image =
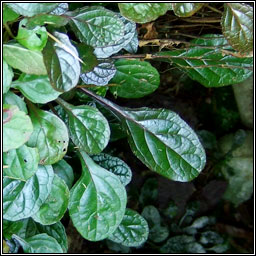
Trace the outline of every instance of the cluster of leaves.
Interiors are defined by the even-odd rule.
[[[3,51],[3,138],[4,163],[3,184],[3,202],[4,236],[9,246],[10,252],[15,252],[20,245],[25,253],[67,253],[67,239],[61,219],[67,211],[75,227],[85,239],[92,241],[108,239],[126,246],[137,246],[144,243],[148,236],[148,225],[145,219],[135,211],[126,208],[127,198],[125,186],[130,182],[132,173],[129,167],[120,159],[102,152],[111,140],[127,137],[132,152],[150,169],[172,180],[184,182],[194,179],[203,170],[206,160],[205,152],[195,132],[175,113],[167,109],[152,109],[148,108],[130,109],[121,107],[104,98],[108,89],[115,96],[127,98],[140,98],[154,92],[160,84],[159,72],[147,61],[122,58],[115,61],[116,53],[128,52],[133,54],[137,52],[139,43],[136,27],[136,23],[143,23],[154,20],[172,9],[177,16],[191,15],[202,7],[195,4],[118,4],[120,12],[114,12],[103,7],[92,5],[70,11],[67,3],[6,3],[3,7],[3,21],[5,29]],[[216,87],[240,82],[251,75],[252,58],[249,57],[252,43],[251,32],[252,7],[242,4],[226,4],[222,22],[224,36],[212,35],[191,41],[189,50],[182,49],[171,51],[164,51],[144,58],[168,61],[180,68],[186,70],[191,78],[206,86]],[[81,163],[81,171],[74,170],[64,159],[68,152],[75,152]],[[246,19],[236,15],[235,11],[245,15]],[[17,27],[16,36],[12,28]],[[229,25],[230,19],[235,21]],[[95,101],[103,106],[96,105]]]

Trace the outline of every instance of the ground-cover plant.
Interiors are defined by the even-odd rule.
[[[107,146],[113,141],[126,137],[134,155],[149,169],[173,181],[187,182],[196,178],[206,165],[206,154],[197,134],[181,117],[170,109],[141,107],[143,108],[122,107],[108,98],[107,90],[116,98],[141,98],[155,92],[160,86],[160,74],[154,66],[153,61],[169,63],[205,87],[219,87],[238,83],[243,81],[252,75],[252,36],[253,13],[251,5],[241,3],[223,4],[223,11],[216,9],[214,5],[181,3],[130,3],[108,4],[104,7],[93,3],[79,5],[63,3],[4,3],[3,8],[3,103],[3,208],[5,248],[7,252],[17,252],[21,246],[24,253],[65,253],[69,249],[63,220],[71,219],[74,226],[84,239],[91,241],[107,240],[129,247],[139,247],[148,239],[149,231],[147,220],[141,214],[127,207],[126,187],[132,179],[132,169],[123,160],[106,152]],[[178,19],[182,20],[204,9],[216,13],[222,28],[222,33],[213,33],[189,40],[166,38],[138,38],[138,25],[154,21],[170,11]],[[144,53],[139,49],[147,49],[158,45],[158,50]]]

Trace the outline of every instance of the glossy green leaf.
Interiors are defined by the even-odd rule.
[[[121,13],[124,17],[137,23],[146,23],[155,20],[160,16],[165,14],[171,8],[171,4],[169,3],[119,3],[118,5]]]
[[[98,7],[92,6],[94,7],[86,7],[75,12],[70,14],[72,19],[70,22],[70,24],[74,32],[81,42],[83,42],[94,47],[101,47],[110,45],[114,44],[121,39],[124,35],[124,25],[123,23],[114,12],[108,10],[103,7]]]
[[[20,21],[19,26],[18,33],[15,39],[16,39],[18,43],[31,50],[36,50],[41,51],[45,46],[47,42],[48,35],[45,27],[42,27],[38,26],[32,29],[29,29],[26,27],[27,19],[24,19]]]
[[[183,182],[187,182],[197,177],[204,167],[206,160],[205,152],[197,136],[187,123],[180,118],[176,113],[166,109],[152,109],[148,108],[130,109],[123,109],[109,101],[85,89],[80,89],[114,112],[122,121],[123,127],[127,130],[129,144],[134,154],[150,169],[170,179]]]
[[[77,85],[79,79],[80,71],[80,66],[77,49],[71,44],[68,36],[62,33],[54,32],[53,35],[58,42],[53,41],[49,39],[43,51],[44,62],[47,70],[50,81],[54,89],[61,92],[69,91]]]
[[[64,26],[68,23],[69,19],[67,17],[51,14],[39,14],[35,16],[27,19],[26,27],[29,29],[32,29],[36,27],[37,26],[50,25],[54,27],[60,27]]]
[[[3,103],[5,104],[14,105],[18,106],[19,109],[27,114],[28,113],[26,105],[23,99],[22,99],[14,93],[10,91],[7,92],[7,93],[3,95]]]
[[[24,16],[31,17],[37,14],[42,13],[46,13],[51,11],[57,7],[58,5],[58,3],[6,3],[7,6],[17,13]]]
[[[57,7],[52,11],[51,12],[50,14],[58,15],[62,15],[66,13],[69,9],[69,7],[68,3],[59,3]]]
[[[7,22],[16,20],[19,16],[19,14],[18,14],[11,9],[5,4],[3,4],[3,23],[6,23]]]
[[[231,46],[236,50],[246,55],[253,51],[253,40],[254,36],[253,31],[253,8],[251,5],[244,3],[227,3],[223,6],[225,7],[221,22],[223,35],[224,35]]]
[[[124,47],[125,50],[132,54],[136,53],[138,49],[139,44],[138,35],[137,31],[135,31],[135,33],[130,42],[126,45]]]
[[[41,205],[39,211],[35,213],[32,217],[35,221],[40,223],[43,225],[50,225],[55,223],[61,220],[65,213],[67,209],[69,200],[69,190],[64,180],[55,174],[53,179],[51,191],[48,197],[45,202]]]
[[[119,52],[119,51],[127,45],[133,38],[135,34],[136,30],[136,23],[133,22],[126,19],[120,15],[119,17],[123,22],[125,27],[124,28],[124,36],[122,37],[116,42],[110,45],[101,47],[96,47],[94,51],[95,55],[99,58],[107,58],[115,53]]]
[[[27,218],[31,216],[36,213],[47,198],[50,192],[54,175],[53,170],[51,166],[43,166],[39,165],[37,172],[30,179],[25,182],[4,177],[3,182],[3,218],[12,221],[14,221]]]
[[[90,46],[83,43],[79,43],[81,44],[76,44],[76,47],[78,51],[79,55],[80,58],[82,59],[84,63],[81,64],[81,74],[92,71],[99,63],[98,64],[98,60],[93,52],[94,50],[94,48]]]
[[[23,249],[24,253],[29,253],[33,254],[38,253],[50,253],[48,254],[55,253],[63,253],[63,252],[62,248],[55,238],[52,237],[44,233],[42,234],[38,234],[28,238],[23,239],[17,236],[18,235],[13,235],[13,239],[14,237],[19,242]]]
[[[5,60],[10,66],[23,72],[27,74],[44,75],[48,74],[47,73],[43,60],[43,56],[42,56],[41,52],[32,50],[30,50],[24,47],[17,43],[9,43],[3,45],[3,56]]]
[[[201,9],[204,4],[202,3],[172,3],[172,10],[173,10],[175,15],[181,17],[187,17],[191,16],[196,13],[199,9]]]
[[[84,73],[80,75],[81,78],[85,84],[91,84],[99,86],[103,86],[108,84],[108,83],[114,76],[116,72],[116,69],[114,64],[110,62],[103,62],[98,65],[91,71],[87,73]]]
[[[204,38],[193,40],[192,43],[199,45],[195,47],[191,47],[187,50],[178,50],[162,52],[157,54],[159,56],[170,56],[169,60],[165,59],[165,61],[173,63],[178,67],[184,70],[190,78],[197,81],[207,87],[218,87],[232,84],[240,82],[249,77],[252,73],[253,58],[244,58],[233,56],[227,53],[232,49],[225,47],[228,41],[217,35],[205,35],[208,37],[213,37],[213,39],[204,39]],[[208,46],[214,46],[214,49],[209,49]],[[200,46],[207,46],[206,48]]]
[[[3,92],[4,94],[7,93],[11,86],[11,83],[14,75],[11,67],[7,64],[5,60],[3,60],[3,82],[2,80],[3,84]]]
[[[22,74],[19,79],[15,81],[12,83],[12,87],[13,87],[20,90],[23,95],[32,102],[35,103],[43,103],[41,104],[47,103],[54,100],[58,98],[61,93],[53,89],[53,88],[50,83],[48,76],[40,76],[34,75]]]
[[[151,66],[151,64],[145,61],[131,60],[121,59],[115,62],[115,66],[117,70],[115,75],[110,82],[118,85],[110,87],[110,92],[117,96],[125,98],[139,98],[147,95],[155,91],[158,87],[160,83],[160,76],[158,72],[155,68]]]
[[[146,221],[143,217],[136,212],[130,209],[126,209],[125,214],[120,224],[117,228],[108,238],[109,239],[113,241],[121,244],[125,246],[134,247],[140,246],[141,245],[147,240],[149,231],[147,222]]]
[[[29,104],[30,116],[33,124],[34,130],[28,142],[28,146],[33,147],[37,147],[39,152],[40,158],[40,164],[53,164],[59,161],[66,153],[69,140],[68,131],[66,126],[62,120],[55,115],[47,111],[44,111],[37,108],[31,103]]]
[[[3,161],[4,165],[9,166],[6,168],[4,168],[4,176],[7,176],[8,178],[17,179],[25,181],[32,177],[37,170],[38,169],[39,155],[37,148],[33,148],[27,147],[25,144],[17,149],[9,150],[8,152],[4,153],[3,154]]]
[[[105,169],[113,173],[120,179],[121,183],[125,186],[130,183],[132,177],[132,173],[130,168],[124,161],[117,157],[113,157],[113,156],[106,154],[102,153],[97,155],[92,156],[92,159],[99,165]]]
[[[28,141],[33,131],[33,126],[30,117],[24,113],[25,112],[19,110],[18,106],[12,105],[4,104],[3,109],[3,152],[5,152],[9,150],[18,148]]]
[[[84,238],[91,241],[96,241],[104,239],[110,235],[117,228],[124,216],[127,198],[125,189],[118,178],[113,174],[94,163],[92,159],[84,152],[80,152],[82,167],[82,175],[70,192],[69,214],[75,227]]]
[[[70,190],[73,184],[74,179],[74,175],[72,167],[63,159],[62,159],[56,163],[52,165],[54,172],[54,173],[64,180],[67,185]]]
[[[107,121],[103,115],[96,108],[89,106],[74,106],[68,103],[61,99],[56,100],[64,109],[66,113],[65,121],[69,129],[70,137],[76,146],[87,153],[94,154],[100,153],[107,145],[109,141],[110,135],[110,129]]]

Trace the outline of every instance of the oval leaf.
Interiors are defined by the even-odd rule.
[[[18,69],[22,72],[29,74],[42,75],[46,75],[47,73],[43,60],[43,56],[42,56],[41,52],[32,50],[30,50],[24,47],[17,43],[11,43],[13,44],[8,43],[10,44],[4,44],[3,47],[3,56],[7,63],[12,67]]]
[[[70,193],[69,213],[75,227],[84,238],[91,241],[98,241],[104,239],[112,233],[118,226],[124,216],[127,198],[125,189],[124,187],[116,176],[94,163],[92,159],[83,152],[81,152],[82,171],[82,175],[72,189]]]
[[[247,54],[253,51],[253,8],[251,5],[243,3],[226,3],[224,11],[222,18],[222,22],[221,22],[223,34],[234,49],[242,53]]]
[[[132,247],[140,246],[141,245],[147,240],[149,232],[148,225],[145,219],[140,215],[136,212],[130,209],[126,209],[124,217],[123,217],[122,221],[118,227],[108,238],[109,239],[114,242],[119,243],[125,246]]]
[[[40,27],[38,26],[33,29],[29,29],[26,27],[27,19],[23,19],[19,24],[18,34],[16,38],[17,41],[22,45],[27,48],[31,50],[36,50],[40,51],[43,49],[47,42],[48,35],[45,27]]]
[[[138,49],[139,44],[138,35],[137,31],[135,31],[135,33],[133,37],[129,43],[124,47],[125,50],[132,54],[136,53]]]
[[[155,91],[158,87],[160,83],[160,77],[158,72],[155,68],[151,66],[151,64],[145,61],[131,60],[122,59],[115,62],[115,66],[117,70],[115,75],[110,82],[119,85],[110,87],[110,92],[117,96],[125,98],[139,98],[147,95]]]
[[[100,153],[107,145],[110,137],[110,129],[107,121],[105,117],[101,113],[98,109],[90,106],[73,106],[67,103],[63,100],[59,98],[57,101],[64,109],[67,115],[65,119],[64,119],[69,129],[70,133],[70,137],[76,146],[87,153],[94,154]]]
[[[28,113],[26,105],[23,99],[22,99],[14,93],[10,91],[7,92],[7,93],[3,95],[3,103],[6,104],[12,105],[16,105],[19,109],[27,114]]]
[[[80,75],[81,78],[85,84],[91,84],[99,86],[107,85],[109,81],[113,78],[116,72],[116,69],[114,64],[107,62],[103,63],[101,63],[95,67],[94,68],[93,70],[87,73],[84,73]]]
[[[38,169],[39,155],[38,150],[35,148],[31,148],[24,145],[20,147],[21,148],[10,150],[4,154],[3,152],[3,162],[7,167],[8,168],[4,168],[4,176],[7,176],[8,178],[17,179],[25,181],[32,177],[37,170]]]
[[[202,3],[172,3],[172,9],[174,12],[176,16],[183,17],[187,17],[191,16],[196,13],[199,9],[201,9],[204,4]]]
[[[130,183],[132,177],[132,173],[130,168],[124,161],[117,157],[113,157],[113,156],[106,154],[102,153],[97,155],[92,156],[92,159],[99,165],[105,169],[111,172],[117,176],[120,180],[123,185],[125,186]]]
[[[7,6],[17,13],[21,15],[31,17],[37,14],[42,13],[46,13],[51,11],[57,7],[58,5],[58,3],[6,3]]]
[[[14,238],[19,242],[23,249],[24,253],[29,253],[33,254],[38,253],[50,253],[48,254],[55,253],[63,253],[62,247],[60,245],[55,238],[52,237],[44,233],[42,234],[38,234],[28,238],[23,239],[17,236],[18,235],[13,235],[13,239]]]
[[[54,170],[54,173],[64,180],[67,185],[70,190],[73,184],[74,179],[74,175],[72,167],[63,159],[61,159],[61,160],[54,164],[52,166]]]
[[[214,39],[206,39],[202,38],[192,41],[192,43],[200,45],[195,47],[191,47],[187,50],[179,50],[162,52],[157,54],[159,56],[169,56],[171,59],[164,59],[168,62],[174,63],[177,66],[185,70],[191,79],[195,80],[207,87],[218,87],[238,83],[248,78],[252,73],[253,58],[245,58],[233,56],[230,48],[224,47],[227,45],[227,41],[222,38],[218,35],[206,35],[207,37],[211,37]],[[215,49],[208,49],[199,46],[215,46]]]
[[[17,19],[19,16],[20,15],[15,12],[5,4],[3,4],[3,23],[5,23],[9,21],[13,21]]]
[[[66,184],[63,179],[60,178],[56,175],[54,175],[54,179],[53,179],[51,191],[48,197],[45,202],[41,205],[39,211],[31,217],[35,220],[35,221],[40,223],[43,225],[51,225],[61,220],[65,213],[67,209],[69,200],[69,190]]]
[[[117,53],[118,52],[128,44],[130,43],[134,36],[136,32],[136,23],[133,22],[126,19],[120,15],[119,17],[123,22],[125,26],[124,29],[124,36],[118,41],[111,45],[100,47],[96,47],[94,51],[95,55],[99,58],[107,58],[115,53]]]
[[[40,110],[30,103],[29,107],[30,111],[30,116],[33,124],[34,130],[28,142],[28,146],[33,147],[37,147],[39,151],[40,159],[40,164],[52,164],[59,161],[66,153],[69,139],[68,132],[67,128],[63,121],[55,115],[47,111]]]
[[[118,17],[116,14],[102,7],[86,7],[82,9],[75,13],[71,13],[72,17],[70,24],[74,32],[81,42],[83,42],[94,47],[101,47],[110,45],[114,44],[124,36],[124,25],[122,21]]]
[[[3,151],[5,152],[9,150],[18,148],[28,141],[33,131],[33,126],[30,117],[25,113],[22,111],[20,111],[18,107],[13,105],[4,104],[3,109]]]
[[[9,179],[4,177],[3,184],[3,218],[11,221],[15,221],[27,218],[31,216],[36,213],[47,198],[50,192],[54,175],[53,170],[51,166],[43,166],[39,165],[36,173],[28,180],[26,182],[18,180]]]
[[[146,166],[164,176],[173,180],[184,182],[190,181],[199,175],[205,165],[206,159],[205,152],[197,136],[191,128],[175,113],[169,110],[163,109],[157,109],[141,108],[141,109],[125,111],[129,118],[125,119],[125,125],[128,130],[128,141],[133,152]]]
[[[12,87],[13,87],[20,90],[23,95],[32,102],[35,103],[43,103],[41,104],[47,103],[54,100],[58,98],[58,96],[62,93],[53,89],[50,83],[48,76],[44,76],[28,75],[22,74],[20,78],[12,83]]]
[[[11,67],[7,64],[5,60],[3,60],[3,92],[4,94],[7,93],[11,86],[11,83],[14,75]]]
[[[50,81],[54,89],[61,92],[69,91],[77,85],[79,79],[80,71],[80,65],[79,60],[78,53],[75,47],[71,43],[67,35],[62,33],[56,32],[53,34],[55,38],[55,42],[51,42],[53,41],[49,39],[43,51],[43,55],[44,61]]]
[[[121,13],[124,17],[137,23],[146,23],[155,20],[160,16],[165,14],[171,8],[171,4],[167,3],[119,3],[118,5]]]

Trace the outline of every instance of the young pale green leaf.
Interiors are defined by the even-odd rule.
[[[69,19],[67,17],[51,14],[39,14],[35,16],[27,19],[26,27],[29,29],[32,29],[36,27],[37,26],[50,25],[54,27],[60,27],[64,26],[68,23]]]
[[[28,113],[26,105],[23,99],[22,99],[14,93],[10,91],[7,92],[7,93],[3,95],[3,103],[5,104],[14,105],[18,106],[19,109],[27,114]]]
[[[122,123],[127,132],[130,146],[134,154],[150,169],[168,178],[176,181],[187,182],[197,177],[204,167],[206,160],[205,152],[197,136],[187,123],[180,118],[176,113],[166,109],[152,109],[148,108],[132,109],[123,109],[109,101],[92,93],[91,91],[84,89],[80,89],[92,97],[115,113],[122,121]]]
[[[53,164],[57,162],[64,157],[66,153],[69,140],[69,137],[67,128],[63,121],[55,115],[47,111],[44,111],[37,108],[31,103],[29,104],[30,116],[33,124],[34,130],[28,141],[28,146],[33,147],[37,147],[39,152],[40,158],[40,164],[48,165],[49,164]]]
[[[75,47],[71,43],[68,36],[62,33],[54,32],[53,35],[55,38],[55,42],[49,39],[43,51],[43,55],[44,61],[48,74],[51,83],[54,89],[61,92],[69,91],[77,85],[79,79],[80,71],[80,65],[79,60],[78,53]]]
[[[84,238],[91,241],[98,241],[106,238],[117,228],[124,216],[127,198],[126,192],[124,187],[116,176],[94,163],[92,159],[85,153],[81,151],[80,153],[82,166],[82,175],[70,192],[69,213],[75,227]]]
[[[119,17],[123,22],[125,26],[124,29],[124,36],[118,41],[111,45],[100,47],[96,47],[94,51],[95,55],[99,58],[107,58],[115,53],[117,53],[118,52],[128,44],[130,43],[130,42],[133,38],[136,32],[136,23],[133,22],[126,19],[120,15]]]
[[[73,184],[74,179],[74,175],[72,167],[63,159],[62,159],[56,163],[52,165],[54,172],[54,173],[64,180],[67,185],[70,190]]]
[[[92,6],[94,7],[86,7],[77,11],[73,13],[68,13],[72,16],[71,19],[70,24],[74,32],[81,42],[83,42],[94,47],[101,47],[108,46],[114,44],[121,39],[124,35],[124,25],[121,19],[113,12],[108,10],[103,7],[98,7]]]
[[[8,168],[4,168],[4,176],[7,176],[8,178],[17,179],[25,181],[32,177],[37,170],[38,168],[39,158],[39,154],[37,149],[28,147],[26,145],[22,145],[20,148],[11,150],[5,153],[3,153],[3,162],[7,167]]]
[[[90,106],[74,106],[70,104],[59,98],[57,101],[66,112],[66,118],[64,119],[69,129],[70,137],[76,146],[87,153],[94,154],[100,153],[107,145],[109,141],[110,135],[110,129],[107,121],[105,117],[101,113],[98,109]]]
[[[33,131],[33,126],[30,117],[24,113],[25,112],[19,110],[18,106],[5,104],[3,106],[3,152],[5,152],[9,150],[18,148],[28,141]]]
[[[92,156],[92,159],[99,165],[109,171],[113,173],[120,179],[121,183],[125,186],[129,184],[131,180],[132,176],[132,173],[130,168],[124,161],[117,157],[113,157],[113,156],[106,154],[102,153],[97,155]]]
[[[165,61],[173,63],[178,67],[186,71],[186,72],[190,78],[197,81],[207,87],[218,87],[238,83],[248,78],[252,73],[253,58],[245,58],[233,56],[230,48],[224,47],[227,45],[227,41],[217,35],[206,35],[207,37],[211,37],[214,39],[208,39],[200,38],[191,42],[199,46],[191,47],[187,50],[179,50],[162,52],[157,54],[159,56],[169,56],[171,59],[165,59]],[[204,46],[217,47],[214,49],[210,49],[206,47],[200,47]]]
[[[42,13],[46,13],[51,11],[57,7],[58,5],[58,3],[6,3],[7,6],[17,13],[24,16],[31,17],[38,14]]]
[[[23,95],[32,102],[35,103],[43,103],[41,104],[47,103],[54,100],[58,98],[61,93],[53,89],[53,88],[50,83],[48,76],[41,76],[33,75],[23,74],[19,77],[20,78],[12,83],[12,87],[13,87],[20,90]]]
[[[108,239],[115,242],[119,243],[125,246],[134,247],[136,247],[141,245],[147,240],[149,232],[148,225],[145,219],[140,215],[136,212],[130,209],[126,209],[125,214],[120,224],[114,232],[108,236]]]
[[[67,209],[69,200],[69,190],[64,180],[55,174],[53,179],[51,191],[48,197],[45,202],[41,205],[39,211],[35,213],[32,217],[36,222],[38,222],[43,225],[51,225],[61,220],[65,213]]]
[[[175,15],[181,17],[187,17],[191,16],[196,13],[199,9],[201,9],[204,4],[202,3],[172,3],[172,10],[173,10]]]
[[[4,94],[7,93],[11,86],[11,83],[14,75],[11,67],[7,64],[5,60],[3,60],[3,92]]]
[[[124,17],[137,23],[146,23],[155,20],[160,16],[165,14],[171,8],[171,4],[169,3],[119,3],[118,5],[121,13]]]
[[[19,14],[18,14],[11,9],[5,4],[3,4],[3,23],[6,23],[7,22],[16,20],[19,16]]]
[[[253,8],[251,5],[244,3],[227,3],[223,6],[225,7],[221,22],[223,34],[231,46],[237,51],[245,55],[251,53],[253,50]]]
[[[16,41],[28,49],[33,50],[41,51],[45,46],[47,42],[48,35],[45,27],[40,27],[38,26],[33,29],[29,29],[26,27],[27,19],[22,19],[24,20],[20,21],[19,26],[17,37],[14,39],[18,40]]]
[[[108,84],[108,83],[114,76],[116,72],[116,69],[114,64],[110,62],[103,62],[98,65],[91,71],[80,75],[81,78],[85,84],[91,84],[99,86],[103,86]]]
[[[19,242],[23,249],[24,253],[29,253],[33,254],[42,253],[46,253],[50,254],[55,253],[63,253],[63,249],[62,248],[55,238],[52,237],[47,234],[43,233],[44,234],[38,234],[28,238],[23,239],[16,235],[13,235],[13,239],[14,238]]]
[[[41,52],[32,50],[30,50],[24,47],[17,43],[9,43],[3,45],[3,56],[5,60],[10,66],[23,72],[27,74],[44,75],[48,74],[47,73],[43,60],[43,56],[42,56]]]
[[[31,216],[36,213],[47,198],[50,192],[54,175],[53,170],[51,166],[43,166],[39,165],[36,173],[30,179],[25,182],[20,180],[16,180],[4,177],[3,182],[3,218],[11,221],[15,221],[27,218]]]
[[[115,66],[117,70],[115,75],[110,82],[118,85],[110,87],[110,92],[117,96],[125,98],[138,98],[143,97],[155,91],[158,87],[160,83],[160,76],[158,72],[155,68],[151,66],[151,64],[145,61],[132,60],[120,59],[115,62]]]
[[[130,42],[126,45],[124,47],[125,50],[132,54],[136,53],[138,49],[139,44],[138,35],[137,31],[135,31],[135,33]]]

